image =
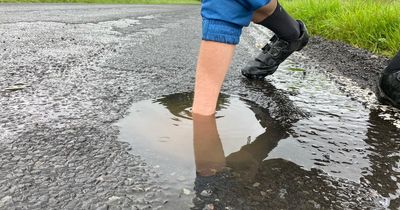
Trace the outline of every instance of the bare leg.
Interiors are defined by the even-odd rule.
[[[194,113],[202,115],[213,115],[215,112],[216,104],[221,87],[234,53],[235,45],[226,44],[217,42],[203,41],[201,43],[196,72],[196,79],[194,99],[192,110]],[[254,12],[253,17],[253,21],[257,23],[262,21],[272,14],[274,12],[277,5],[277,0],[272,0],[270,3]]]
[[[194,100],[192,110],[192,112],[201,115],[205,115],[207,116],[215,114],[217,100],[218,98],[223,81],[228,70],[234,53],[235,45],[226,44],[222,43],[207,41],[202,41],[201,43],[197,66],[196,71],[196,78]]]

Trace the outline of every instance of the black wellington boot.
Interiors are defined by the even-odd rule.
[[[384,70],[381,74],[378,82],[377,89],[377,96],[379,101],[385,104],[391,105],[395,107],[400,108],[400,50],[397,55],[393,58],[388,66]]]
[[[262,48],[262,52],[253,60],[249,62],[245,68],[241,70],[242,75],[243,75],[250,79],[262,79],[266,76],[273,74],[281,63],[295,51],[299,51],[305,46],[306,46],[309,40],[309,36],[306,28],[303,22],[297,20],[299,24],[301,34],[299,38],[295,40],[289,42],[281,39],[274,35],[271,39],[269,43]]]

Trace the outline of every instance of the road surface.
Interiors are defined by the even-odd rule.
[[[249,180],[242,182],[228,175],[215,178],[214,189],[220,193],[216,197],[204,194],[196,180],[195,189],[184,189],[181,194],[172,192],[169,185],[159,181],[160,171],[150,160],[152,155],[140,153],[137,145],[129,143],[122,138],[118,122],[128,115],[131,106],[145,100],[165,98],[176,100],[193,90],[196,57],[201,36],[200,6],[40,4],[2,4],[0,8],[0,176],[0,209],[7,209],[213,209],[267,209],[372,208],[400,208],[400,201],[399,130],[399,110],[378,105],[372,93],[373,82],[385,59],[339,44],[326,44],[320,39],[314,39],[304,51],[295,53],[276,74],[263,81],[249,81],[240,75],[240,70],[249,58],[254,57],[271,35],[266,29],[253,25],[245,30],[230,71],[223,86],[223,93],[250,101],[252,109],[260,123],[271,121],[287,130],[283,137],[276,140],[262,158],[256,174]],[[370,65],[372,70],[364,69],[367,76],[361,73],[359,62]],[[344,53],[336,56],[334,46]],[[345,64],[334,64],[348,58]],[[367,64],[361,60],[376,61]]]

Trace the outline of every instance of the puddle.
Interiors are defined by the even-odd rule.
[[[151,100],[143,101],[133,104],[129,115],[118,123],[120,127],[120,140],[128,142],[133,146],[132,153],[141,155],[161,175],[155,179],[164,189],[154,197],[169,200],[162,209],[244,209],[400,209],[400,131],[392,122],[383,119],[381,111],[370,108],[341,90],[341,87],[322,73],[323,66],[315,67],[301,64],[301,54],[296,54],[283,64],[277,72],[263,81],[251,81],[246,79],[231,81],[226,86],[234,85],[238,88],[229,92],[242,96],[221,95],[216,118],[201,119],[191,116],[192,93],[178,93]],[[254,45],[245,50],[252,52]]]
[[[306,209],[323,208],[390,207],[398,205],[400,169],[400,161],[398,151],[398,133],[393,125],[379,117],[377,112],[366,110],[356,103],[343,102],[346,108],[329,104],[321,104],[318,111],[312,110],[313,116],[295,122],[289,127],[281,125],[270,116],[270,111],[248,100],[235,96],[221,95],[218,105],[218,110],[215,118],[192,117],[190,111],[192,100],[192,93],[179,93],[152,100],[142,101],[134,104],[130,111],[130,115],[120,121],[120,140],[129,142],[133,147],[133,153],[143,156],[161,175],[156,180],[165,190],[156,197],[168,200],[164,207],[168,209],[184,209],[190,207],[194,209],[212,208],[221,209],[258,209],[295,208],[299,206]]]
[[[265,132],[263,125],[254,113],[253,109],[262,109],[249,101],[225,95],[220,96],[217,116],[210,118],[198,119],[195,131],[190,111],[193,93],[181,93],[163,97],[155,100],[142,101],[134,104],[130,110],[131,114],[118,123],[121,128],[120,140],[129,142],[133,147],[134,153],[142,156],[159,171],[163,186],[168,188],[169,193],[165,197],[181,197],[180,201],[169,201],[171,206],[190,205],[191,198],[194,193],[193,189],[196,178],[196,162],[206,168],[208,164],[212,165],[215,159],[223,158],[227,155],[239,151],[243,145],[249,144]],[[204,174],[214,173],[216,168],[198,169]],[[196,139],[193,135],[194,131],[197,135]],[[214,153],[221,156],[214,157]]]

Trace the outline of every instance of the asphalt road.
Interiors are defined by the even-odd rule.
[[[0,209],[123,209],[164,208],[168,201],[165,197],[152,195],[162,193],[166,189],[157,181],[158,171],[144,161],[129,144],[118,140],[119,130],[115,123],[126,115],[132,103],[171,94],[192,91],[194,82],[195,65],[201,31],[200,6],[121,5],[5,4],[0,6],[0,154]],[[247,81],[240,74],[240,69],[245,63],[247,58],[253,57],[258,51],[257,47],[268,39],[267,34],[256,26],[246,30],[223,88],[224,93],[242,96],[269,110],[272,118],[284,127],[309,116],[307,105],[312,100],[307,99],[294,105],[290,95],[296,95],[296,91],[288,90],[285,84],[290,75],[271,79],[268,83]],[[309,189],[303,208],[325,208],[354,207],[360,202],[366,207],[385,207],[389,205],[383,196],[390,197],[388,193],[377,193],[370,186],[346,181],[336,185],[346,189],[337,194],[333,193],[329,199],[336,199],[337,204],[310,198],[316,195]],[[341,78],[341,74],[332,74],[333,80],[338,80],[344,84],[344,93],[349,95],[349,101],[370,106],[375,104],[371,91]],[[322,66],[304,55],[296,52],[289,65],[318,69]],[[245,209],[261,209],[260,204],[238,191],[237,195],[250,200]],[[297,207],[289,202],[297,199],[288,197],[285,205],[271,203],[268,207],[290,208]],[[314,170],[304,177],[324,182]],[[289,165],[288,169],[300,174],[305,173],[301,167]],[[396,123],[396,113],[392,114],[391,126]],[[394,167],[391,172],[394,178],[399,175]],[[302,77],[293,77],[299,81]],[[395,195],[397,187],[391,193]],[[348,201],[345,205],[338,203]]]

